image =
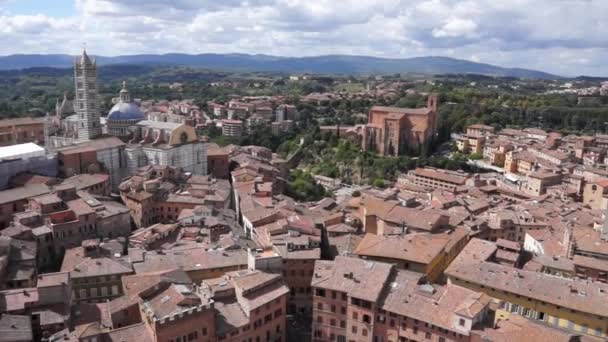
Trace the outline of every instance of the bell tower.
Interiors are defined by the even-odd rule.
[[[96,61],[90,59],[84,49],[82,55],[76,58],[74,65],[75,92],[74,109],[78,117],[78,141],[86,141],[91,140],[101,135],[101,130],[97,86],[97,74]]]

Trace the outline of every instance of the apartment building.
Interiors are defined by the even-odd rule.
[[[469,244],[445,271],[449,283],[467,288],[471,290],[481,292],[500,301],[503,311],[513,313],[543,322],[554,327],[565,329],[578,333],[600,337],[606,337],[608,333],[608,311],[603,303],[608,299],[608,285],[575,278],[563,278],[543,273],[517,269],[512,267],[500,265],[479,257],[479,248],[477,244]]]
[[[222,136],[236,137],[240,137],[243,133],[243,122],[240,120],[223,120],[221,121],[222,127]]]
[[[429,168],[417,168],[408,172],[407,175],[401,175],[396,182],[406,184],[412,184],[414,185],[432,189],[443,189],[453,191],[457,188],[465,185],[470,175],[460,172]]]
[[[313,341],[442,341],[470,341],[472,327],[483,320],[487,315],[489,304],[489,297],[484,294],[453,285],[439,286],[426,283],[419,274],[404,270],[397,270],[390,264],[345,257],[338,257],[333,261],[318,261],[312,283],[314,292],[313,303]]]

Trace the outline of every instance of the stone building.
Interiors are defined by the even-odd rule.
[[[27,192],[27,205],[23,206],[22,212],[15,215],[11,224],[12,229],[19,229],[21,234],[38,243],[38,265],[47,265],[60,258],[66,249],[80,246],[83,241],[88,239],[125,237],[129,236],[131,229],[131,220],[128,208],[117,202],[98,199],[86,192],[77,190],[75,185],[67,183],[57,185],[51,190],[43,184]]]
[[[212,177],[222,179],[229,179],[229,152],[227,148],[220,146],[214,143],[207,143],[207,162],[208,172]]]
[[[130,208],[136,227],[145,227],[157,223],[165,223],[176,222],[181,211],[185,209],[193,209],[198,206],[205,206],[215,210],[227,209],[230,203],[230,183],[226,180],[213,179],[206,176],[188,175],[178,168],[166,166],[147,166],[139,169],[136,174],[120,184],[120,194],[124,203]]]
[[[432,142],[437,132],[438,112],[438,95],[432,93],[428,98],[426,108],[403,108],[375,106],[371,108],[368,117],[368,123],[363,127],[362,136],[362,148],[383,155],[387,155],[396,156],[409,151],[419,151],[426,145]]]
[[[487,316],[490,298],[484,294],[450,284],[442,286],[428,284],[416,273],[403,270],[397,270],[390,264],[340,256],[333,261],[317,261],[312,282],[313,290],[313,341],[418,341],[422,339],[426,341],[471,341],[470,336],[473,326],[482,321]]]
[[[126,175],[127,170],[126,166],[125,143],[116,137],[108,137],[61,147],[56,149],[59,167],[59,173],[61,176],[68,177],[78,174],[104,172],[110,175],[110,182],[113,190],[117,189],[120,182]]]
[[[120,296],[123,292],[122,277],[133,273],[133,269],[130,263],[126,259],[108,255],[104,255],[99,246],[99,240],[94,239],[83,241],[82,246],[73,248],[67,250],[62,263],[61,272],[69,272],[72,280],[73,299],[75,303],[82,302],[90,302],[92,303],[106,301]]]
[[[32,142],[41,144],[45,141],[44,128],[45,118],[23,117],[24,118],[19,118],[0,120],[0,146],[5,146]]]

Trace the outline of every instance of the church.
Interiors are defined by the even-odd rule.
[[[106,117],[100,117],[99,100],[97,88],[97,68],[96,61],[91,59],[84,50],[82,55],[75,59],[74,66],[75,98],[71,103],[64,94],[63,102],[56,104],[56,112],[53,117],[47,116],[45,120],[45,140],[47,148],[58,153],[60,172],[65,176],[87,172],[104,172],[109,173],[113,189],[117,189],[122,179],[130,175],[139,167],[147,165],[168,165],[181,168],[184,172],[200,175],[207,175],[207,159],[206,146],[197,136],[194,127],[183,124],[152,121],[148,120],[137,104],[132,101],[125,81],[119,94],[118,102],[112,107]]]
[[[438,105],[438,94],[429,94],[427,101],[427,106],[423,108],[404,108],[375,106],[370,109],[368,116],[368,123],[362,127],[361,136],[362,149],[366,151],[371,151],[386,156],[397,156],[409,152],[420,152],[424,145],[430,144],[437,133],[438,113],[437,109]]]

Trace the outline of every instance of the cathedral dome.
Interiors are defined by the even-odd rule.
[[[121,90],[119,94],[119,102],[113,106],[108,115],[107,119],[108,121],[141,120],[145,120],[146,116],[144,114],[137,105],[131,102],[129,92],[126,85],[126,82],[123,81]]]
[[[134,103],[119,102],[112,107],[107,117],[107,121],[132,120],[145,120],[145,116],[138,106]]]

